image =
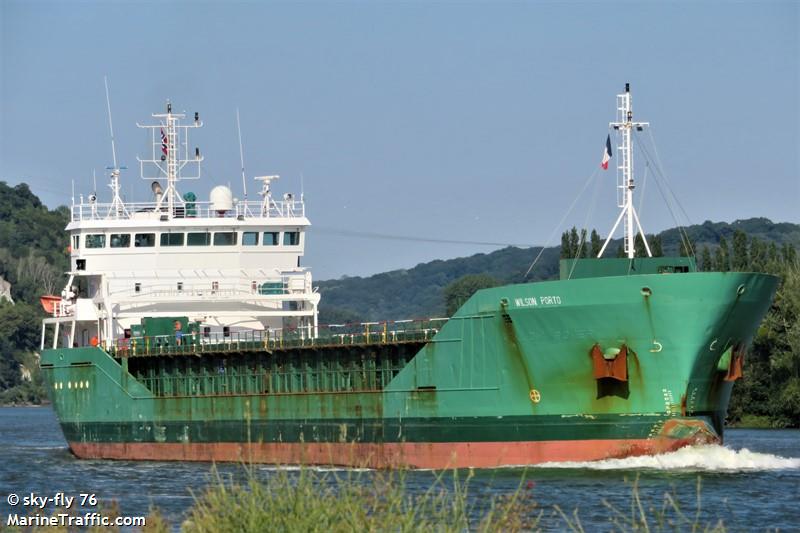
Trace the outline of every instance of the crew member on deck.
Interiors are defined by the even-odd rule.
[[[175,335],[176,345],[179,346],[182,344],[182,335],[183,337],[181,321],[177,320],[174,323]]]

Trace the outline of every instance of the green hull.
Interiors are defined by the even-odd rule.
[[[558,460],[580,460],[664,451],[689,443],[721,440],[732,385],[729,347],[740,351],[748,345],[775,292],[776,277],[746,273],[692,273],[581,277],[579,268],[575,279],[506,286],[479,291],[427,342],[418,345],[405,357],[397,344],[379,339],[359,346],[314,347],[283,353],[275,348],[215,358],[238,370],[229,376],[213,376],[196,368],[215,356],[115,357],[98,348],[53,349],[42,352],[42,366],[54,405],[69,445],[78,456],[141,459],[249,460],[388,466],[400,463],[418,467],[491,466]],[[598,349],[610,357],[622,348],[627,352],[626,381],[596,376],[593,355]],[[268,368],[277,360],[294,371],[294,385],[277,386]]]

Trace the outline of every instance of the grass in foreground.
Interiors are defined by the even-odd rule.
[[[470,494],[470,482],[474,472],[449,471],[440,473],[424,493],[413,495],[409,489],[406,471],[347,473],[344,477],[303,468],[299,473],[280,471],[265,481],[258,480],[251,474],[245,484],[226,483],[219,479],[198,496],[181,528],[187,533],[283,531],[442,531],[534,531],[553,529],[585,532],[577,507],[569,514],[557,506],[547,509],[540,507],[534,498],[533,483],[522,478],[516,490],[508,495],[482,497]],[[722,522],[703,524],[701,520],[701,485],[698,477],[696,503],[691,512],[684,511],[673,494],[666,493],[659,505],[648,504],[641,499],[637,480],[632,483],[629,508],[623,511],[606,500],[601,500],[608,513],[607,527],[612,531],[705,531],[722,532],[726,530]]]
[[[181,529],[189,533],[259,531],[441,531],[462,531],[470,529],[535,530],[540,516],[535,514],[536,504],[520,489],[508,497],[492,499],[485,508],[476,513],[468,503],[468,491],[471,471],[464,480],[459,479],[459,472],[452,472],[452,483],[446,483],[441,473],[423,494],[411,495],[407,489],[406,473],[402,471],[349,473],[344,478],[332,473],[321,473],[303,468],[299,473],[280,471],[265,481],[256,480],[251,474],[246,484],[226,484],[219,480],[198,497]]]
[[[515,491],[504,495],[470,495],[470,482],[474,475],[472,471],[445,471],[438,474],[425,492],[412,491],[406,471],[363,472],[324,472],[304,468],[297,471],[278,470],[265,480],[258,479],[250,468],[245,482],[224,481],[215,471],[215,480],[199,493],[179,529],[185,533],[298,532],[391,531],[395,532],[526,531],[558,530],[582,533],[597,529],[597,517],[592,526],[583,526],[578,507],[569,512],[557,505],[546,508],[539,505],[534,496],[534,483],[522,478]],[[637,478],[631,485],[631,496],[625,510],[604,499],[600,499],[608,514],[602,530],[620,532],[660,532],[669,531],[726,532],[723,522],[703,523],[701,517],[701,485],[698,477],[695,506],[689,511],[682,509],[675,495],[667,492],[658,503],[642,501]],[[171,532],[179,524],[172,524],[156,509],[151,509],[144,532]],[[115,516],[119,514],[115,502],[103,514]],[[34,531],[65,531],[63,528],[34,528]]]

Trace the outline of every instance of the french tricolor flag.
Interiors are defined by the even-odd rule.
[[[612,152],[610,138],[610,134],[608,134],[606,142],[602,159],[601,166],[604,170],[607,170],[609,162],[612,157]]]

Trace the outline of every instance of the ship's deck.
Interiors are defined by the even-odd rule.
[[[286,334],[282,331],[261,331],[231,332],[229,336],[217,335],[206,337],[199,334],[183,336],[179,345],[174,336],[166,335],[120,339],[107,347],[108,353],[115,357],[181,356],[199,356],[205,354],[213,354],[267,352],[283,350],[334,348],[340,348],[344,346],[368,346],[394,344],[421,344],[432,340],[447,319],[431,319],[429,320],[395,323],[391,329],[389,323],[367,323],[348,328],[339,326],[346,331],[337,332],[331,327],[323,327],[323,334],[316,337],[309,337],[298,333]],[[355,327],[363,328],[359,331],[354,331]],[[401,324],[405,327],[397,328]]]

